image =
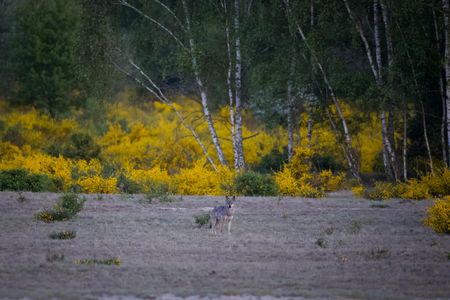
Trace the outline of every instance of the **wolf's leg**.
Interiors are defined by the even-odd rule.
[[[231,225],[232,219],[229,219],[228,224],[228,234],[231,234]]]

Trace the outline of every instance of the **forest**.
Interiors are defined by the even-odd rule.
[[[449,195],[450,187],[449,154],[450,132],[450,64],[448,24],[448,0],[372,1],[334,0],[269,1],[247,0],[190,1],[76,0],[1,0],[0,8],[0,190],[25,189],[95,193],[146,192],[204,195],[240,194],[247,195],[282,195],[320,197],[333,190],[352,189],[356,194],[377,198],[394,197],[420,199]]]

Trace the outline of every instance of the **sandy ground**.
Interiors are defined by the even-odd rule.
[[[214,236],[205,228],[197,228],[193,216],[223,202],[223,197],[183,197],[182,202],[145,204],[143,196],[112,195],[89,195],[83,211],[72,221],[47,224],[33,220],[34,213],[55,203],[60,195],[48,193],[23,193],[27,201],[19,202],[17,193],[3,192],[0,196],[0,299],[73,299],[134,300],[160,298],[165,300],[178,299],[252,299],[450,299],[450,235],[437,235],[430,229],[423,226],[421,222],[431,201],[416,201],[394,200],[379,202],[357,199],[347,192],[335,193],[324,199],[285,198],[280,201],[276,198],[239,197],[231,236],[225,234]],[[123,263],[119,266],[97,265],[81,265],[74,262],[80,259],[106,259],[119,256]],[[48,234],[60,230],[75,230],[78,236],[72,240],[51,240]],[[63,255],[63,260],[51,259]]]

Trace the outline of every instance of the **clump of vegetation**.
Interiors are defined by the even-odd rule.
[[[370,259],[378,260],[379,259],[384,259],[390,257],[390,253],[388,249],[380,248],[376,247],[378,248],[373,249],[368,253],[367,258]]]
[[[442,199],[436,201],[434,205],[431,206],[428,210],[428,215],[423,221],[425,225],[432,228],[435,232],[440,233],[450,233],[450,196],[447,196]]]
[[[353,220],[351,224],[351,230],[350,228],[351,233],[356,234],[360,232],[362,227],[361,222],[357,220]]]
[[[315,243],[315,244],[321,248],[327,248],[328,246],[328,241],[326,239],[322,238],[318,238]]]
[[[69,193],[62,195],[58,203],[54,204],[53,209],[47,209],[39,212],[34,215],[36,219],[47,223],[57,221],[66,221],[74,217],[81,211],[86,200],[85,198],[80,199],[78,195]]]
[[[236,176],[235,181],[235,189],[238,194],[246,196],[272,196],[277,195],[278,191],[276,184],[272,177],[268,175],[264,175],[253,171],[249,171],[240,174]]]
[[[65,256],[63,255],[65,254],[54,253],[53,254],[49,254],[46,256],[46,260],[49,262],[60,262],[64,261]]]
[[[113,258],[104,259],[98,260],[100,259],[85,259],[75,260],[75,263],[78,264],[83,264],[90,265],[94,264],[107,265],[121,265],[122,263],[121,259],[118,257],[111,257]]]
[[[158,182],[154,182],[152,186],[151,185],[150,190],[147,194],[146,192],[146,197],[150,204],[155,199],[163,203],[168,203],[176,201],[176,199],[172,194],[169,185],[164,183]]]
[[[131,194],[135,194],[143,192],[143,187],[138,183],[133,180],[129,179],[125,174],[121,173],[118,177],[117,181],[117,185],[121,193]]]
[[[369,207],[373,208],[388,208],[389,206],[385,204],[374,204]]]
[[[197,227],[202,227],[210,222],[210,215],[207,213],[203,214],[202,214],[194,216],[195,223],[199,226]]]
[[[24,169],[12,169],[8,170],[0,170],[0,190],[19,191],[31,191],[35,192],[52,191],[58,191],[57,186],[54,181],[45,175],[39,174],[31,174]]]
[[[372,200],[386,200],[392,198],[396,195],[395,187],[392,183],[384,182],[376,182],[374,186],[375,187],[365,189],[363,193],[364,198]]]
[[[280,192],[283,195],[298,196],[310,198],[317,198],[324,197],[328,191],[334,191],[339,189],[342,185],[344,181],[344,174],[334,175],[331,170],[323,170],[319,173],[313,173],[311,167],[312,149],[305,147],[296,147],[294,155],[289,163],[284,165],[281,171],[275,173],[274,177]]]
[[[66,240],[67,239],[74,239],[76,236],[76,232],[74,231],[63,230],[59,232],[54,232],[49,235],[49,238],[52,239]]]

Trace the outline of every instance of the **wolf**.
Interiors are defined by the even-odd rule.
[[[226,205],[218,206],[214,207],[210,213],[210,221],[209,226],[211,229],[213,234],[216,234],[217,231],[216,228],[220,223],[221,232],[223,232],[223,226],[226,222],[228,226],[228,234],[231,234],[231,222],[233,218],[235,211],[235,203],[236,199],[234,195],[233,197],[226,196]]]

